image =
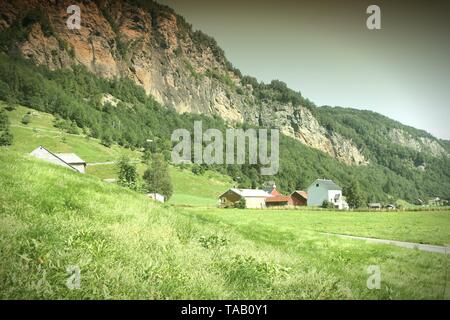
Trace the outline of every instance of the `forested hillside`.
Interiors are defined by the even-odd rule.
[[[147,147],[146,140],[150,138],[156,141],[156,151],[163,153],[169,161],[172,147],[170,136],[174,129],[183,128],[191,130],[194,120],[203,120],[203,128],[218,128],[224,131],[229,125],[218,116],[197,115],[188,113],[180,114],[169,108],[160,105],[139,86],[126,79],[109,80],[95,76],[81,65],[70,70],[51,70],[20,58],[15,58],[2,54],[0,58],[0,99],[6,102],[7,108],[13,108],[19,103],[34,109],[51,113],[60,118],[58,124],[67,130],[74,130],[102,140],[105,145],[116,143],[129,148]],[[308,147],[294,139],[286,136],[281,136],[280,155],[281,168],[278,175],[272,178],[278,183],[281,190],[288,192],[295,189],[304,189],[315,179],[319,177],[330,178],[345,187],[354,179],[360,182],[364,196],[369,201],[394,201],[399,198],[413,201],[418,198],[437,196],[449,199],[449,160],[444,156],[433,156],[425,152],[414,151],[388,142],[388,138],[375,132],[384,122],[386,127],[405,127],[377,114],[355,110],[330,108],[320,108],[312,106],[313,111],[322,122],[335,126],[334,130],[338,130],[360,145],[371,162],[364,166],[349,166],[318,150]],[[273,177],[260,176],[259,165],[225,166],[214,165],[202,167],[228,174],[242,187],[257,187]],[[376,147],[385,148],[385,154],[371,151]],[[415,166],[425,164],[425,170],[420,170]],[[358,134],[358,124],[365,134]],[[247,128],[251,125],[244,123],[240,127]],[[201,174],[202,170],[194,170],[197,174]],[[385,162],[392,158],[392,162]]]

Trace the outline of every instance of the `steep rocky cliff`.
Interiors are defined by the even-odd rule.
[[[259,96],[252,84],[245,83],[239,71],[232,66],[214,40],[201,32],[196,31],[170,8],[148,1],[129,0],[123,1],[100,0],[78,2],[81,12],[81,29],[70,30],[65,23],[70,15],[66,10],[74,1],[56,0],[32,0],[12,1],[0,0],[0,32],[12,39],[2,50],[18,50],[23,56],[51,69],[67,68],[80,63],[97,75],[108,78],[126,77],[139,84],[160,103],[179,112],[217,114],[231,123],[244,121],[269,127],[279,128],[284,134],[294,138],[309,146],[323,151],[347,164],[367,164],[367,160],[351,140],[332,130],[324,128],[316,119],[310,109],[302,104]],[[392,137],[403,143],[400,135],[394,132]]]

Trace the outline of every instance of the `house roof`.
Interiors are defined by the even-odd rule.
[[[264,198],[268,197],[272,197],[272,195],[263,190],[255,189],[242,189],[232,188],[228,190],[223,194],[221,196],[225,195],[227,192],[231,191],[237,194],[242,197],[264,197]]]
[[[86,162],[76,155],[77,154],[71,153],[56,153],[55,155],[61,159],[65,162],[69,164],[85,164]]]
[[[266,199],[266,203],[273,203],[288,202],[292,199],[291,198],[290,196],[274,196]]]
[[[328,190],[342,190],[342,188],[336,184],[336,183],[331,180],[321,179],[317,179],[310,185],[308,189],[312,187],[314,185],[319,184],[323,187]]]
[[[63,163],[67,165],[67,166],[75,171],[79,172],[79,170],[71,165],[71,164],[67,162],[57,154],[54,153],[50,151],[44,147],[42,146],[40,146],[33,151],[32,150],[32,154],[36,151],[40,149],[41,149],[45,151]]]
[[[294,191],[291,195],[297,194],[304,198],[304,199],[308,199],[308,195],[307,192],[298,190]]]

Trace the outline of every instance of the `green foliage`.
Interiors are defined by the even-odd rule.
[[[205,73],[206,76],[217,80],[226,85],[230,88],[233,89],[235,88],[235,84],[231,78],[226,74],[220,73],[219,71],[215,70],[207,69]]]
[[[333,203],[329,202],[328,200],[324,200],[321,206],[321,208],[326,209],[334,209],[334,207]]]
[[[78,134],[81,132],[80,131],[75,122],[70,120],[66,120],[61,118],[55,118],[55,119],[53,124],[55,128],[58,128],[65,131],[66,132],[72,134]]]
[[[136,166],[130,163],[130,159],[126,156],[122,156],[120,160],[119,160],[117,164],[118,178],[118,184],[125,187],[129,188],[133,190],[137,190],[138,187],[137,182],[137,176],[138,178]]]
[[[31,117],[30,113],[28,113],[24,115],[21,121],[22,124],[27,125],[31,122]]]
[[[13,137],[11,133],[9,128],[10,124],[9,121],[8,116],[4,109],[0,109],[0,146],[9,146],[11,145],[13,141]]]
[[[192,173],[193,173],[197,175],[203,175],[205,172],[204,166],[197,164],[193,164],[191,168]]]
[[[241,199],[235,203],[234,207],[240,209],[245,209],[246,207],[246,201],[244,197],[241,197]]]
[[[112,145],[112,140],[110,135],[106,134],[102,136],[101,140],[101,144],[106,147],[110,148]]]
[[[364,203],[366,202],[362,194],[362,192],[359,184],[357,180],[352,180],[351,184],[344,190],[344,195],[346,196],[347,202],[350,208],[359,208],[366,204]]]
[[[201,236],[198,242],[202,245],[201,246],[207,249],[218,249],[224,247],[229,243],[228,239],[219,235],[213,234],[214,235],[206,236]]]
[[[173,188],[170,175],[169,174],[167,163],[164,160],[163,156],[160,154],[153,154],[150,160],[149,165],[147,169],[144,173],[143,178],[147,192],[152,193],[159,193],[165,196],[167,200],[172,196],[173,192]]]

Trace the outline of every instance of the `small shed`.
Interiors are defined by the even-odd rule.
[[[35,157],[51,163],[65,167],[80,173],[85,173],[86,162],[80,158],[76,154],[70,153],[72,154],[60,154],[54,153],[50,151],[42,146],[38,147],[29,154]]]
[[[382,207],[383,206],[379,203],[369,203],[368,205],[369,209],[373,209],[380,210]]]
[[[153,200],[159,202],[164,203],[165,201],[165,196],[158,193],[148,193],[147,196]]]
[[[291,195],[292,200],[292,204],[295,206],[307,206],[308,194],[306,193],[308,192],[296,190],[298,191],[294,191]]]
[[[85,173],[86,171],[86,166],[87,166],[86,162],[74,153],[56,153],[56,157],[57,156],[65,162],[67,163],[76,169],[81,173]]]

